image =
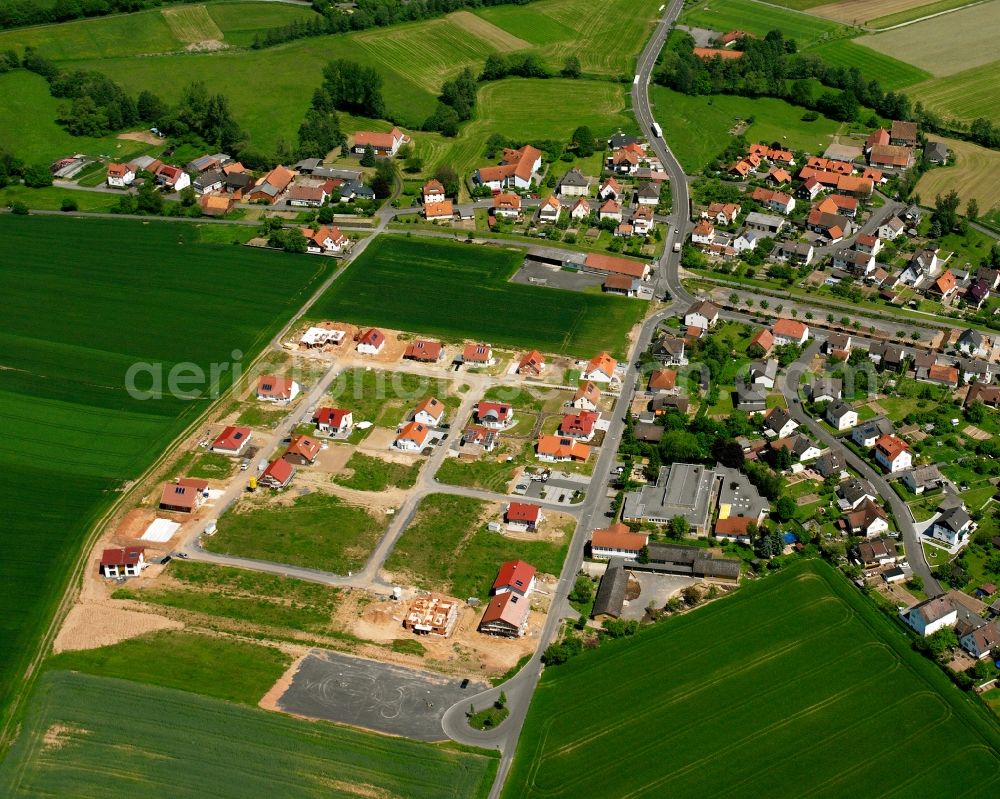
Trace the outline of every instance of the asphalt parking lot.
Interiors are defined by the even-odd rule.
[[[511,278],[512,282],[538,285],[538,283],[550,287],[576,291],[582,291],[589,287],[602,285],[604,278],[598,274],[570,271],[566,270],[527,259],[521,269]]]
[[[544,499],[553,502],[560,502],[568,506],[572,504],[571,500],[576,490],[585,491],[587,485],[585,481],[551,478],[547,482],[535,481],[529,481],[525,478],[517,482],[528,481],[528,490],[522,495],[528,498],[541,499],[543,490],[545,494]]]
[[[470,697],[489,686],[481,682],[471,682],[463,690],[462,680],[322,650],[313,650],[302,662],[289,687],[277,702],[278,707],[288,713],[361,727],[380,732],[426,741],[445,740],[440,720],[446,709],[464,697]]]

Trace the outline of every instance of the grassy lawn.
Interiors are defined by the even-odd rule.
[[[0,216],[0,241],[5,251],[18,254],[0,272],[0,294],[6,301],[0,344],[4,368],[0,370],[0,463],[8,477],[0,488],[0,507],[6,519],[1,536],[7,555],[0,569],[0,616],[18,619],[18,624],[0,627],[0,711],[7,706],[21,665],[33,654],[36,634],[46,625],[89,525],[117,498],[120,485],[139,476],[176,436],[210,405],[210,395],[187,400],[153,390],[148,398],[125,391],[128,372],[135,363],[147,363],[167,375],[176,363],[195,363],[208,374],[210,364],[231,362],[234,349],[252,359],[325,275],[328,264],[281,254],[199,244],[196,230],[170,223]],[[136,377],[136,389],[154,388],[149,374]],[[52,501],[51,486],[59,486],[58,502]],[[53,257],[53,252],[74,253],[72,258]],[[282,281],[265,279],[279,269]],[[243,278],[233,285],[233,271]]]
[[[554,574],[560,573],[568,542],[565,530],[561,542],[513,540],[487,530],[485,514],[488,503],[469,498],[434,493],[422,501],[415,517],[400,539],[385,565],[387,571],[407,574],[419,587],[430,590],[442,590],[461,599],[475,596],[485,600],[501,563],[514,559],[522,559],[534,565],[539,572]]]
[[[725,149],[731,138],[730,132],[738,120],[755,119],[745,133],[748,141],[778,141],[791,148],[819,152],[825,150],[840,124],[823,116],[812,122],[801,121],[805,110],[775,98],[746,98],[729,95],[686,95],[661,86],[651,86],[651,96],[654,116],[663,128],[665,138],[688,173],[698,171]]]
[[[418,462],[411,464],[404,464],[386,461],[380,458],[370,456],[355,451],[345,466],[353,472],[349,477],[337,476],[333,478],[333,482],[348,488],[365,491],[382,491],[389,487],[410,488],[415,484],[422,463]]]
[[[820,56],[824,62],[833,67],[858,68],[867,79],[877,79],[884,90],[896,90],[928,79],[930,74],[912,65],[862,46],[845,39],[838,39],[833,41],[820,44],[807,50],[809,54]]]
[[[348,505],[338,498],[321,494],[309,494],[296,499],[291,506],[258,507],[238,512],[230,511],[220,519],[218,534],[204,540],[205,548],[217,552],[250,558],[279,562],[342,574],[362,568],[382,530],[380,524],[362,508]]]
[[[763,37],[769,30],[780,29],[787,38],[795,39],[801,51],[809,45],[832,36],[845,34],[848,30],[840,24],[817,17],[795,13],[751,0],[704,0],[689,7],[681,17],[681,22],[688,25],[709,28],[719,31],[742,30]]]
[[[227,457],[216,453],[206,452],[199,455],[191,467],[186,470],[186,476],[204,479],[225,479],[233,473],[234,461]]]
[[[445,458],[435,475],[437,481],[444,484],[486,489],[500,493],[505,493],[518,468],[533,459],[533,443],[523,443],[508,440],[503,443],[492,453],[485,454],[473,461],[457,458]],[[507,463],[506,457],[514,457],[513,461]]]
[[[198,693],[224,700],[254,706],[290,664],[292,657],[276,648],[184,631],[161,631],[96,649],[60,653],[46,661],[46,669],[73,671],[106,677],[113,677]]]
[[[27,785],[36,796],[140,796],[150,799],[215,796],[254,799],[342,795],[405,796],[411,799],[484,799],[493,780],[497,762],[495,755],[453,747],[431,745],[318,722],[306,721],[171,689],[108,678],[62,671],[45,673],[15,746],[0,768],[0,793],[6,796],[22,795]],[[109,785],[108,752],[114,752],[114,783]],[[112,707],[144,708],[144,712],[110,713]],[[49,745],[54,731],[62,745]]]
[[[972,758],[977,774],[987,775],[987,794],[1000,780],[1000,740],[995,721],[976,700],[955,690],[937,667],[912,650],[908,638],[823,562],[815,560],[790,565],[777,575],[742,587],[738,592],[696,612],[664,620],[631,639],[607,643],[560,666],[546,669],[533,699],[503,796],[508,797],[568,797],[582,795],[720,795],[737,789],[740,795],[790,795],[805,785],[822,786],[832,795],[882,795],[899,787],[898,775],[888,766],[906,754],[930,765],[919,773],[922,793],[949,795],[953,776],[939,766],[940,755],[957,764]],[[597,770],[587,767],[628,730],[632,768]],[[777,748],[795,747],[796,757],[762,762],[758,756],[762,734]],[[670,750],[672,767],[665,771],[652,753]],[[708,753],[726,767],[718,770],[702,768]],[[737,656],[742,667],[734,671],[721,651]],[[639,690],[646,697],[639,707],[631,699]]]
[[[392,328],[453,339],[473,338],[511,347],[534,347],[546,352],[590,357],[602,349],[621,355],[625,347],[625,334],[641,317],[646,308],[629,300],[512,283],[507,280],[523,262],[522,251],[397,236],[382,236],[372,243],[309,311],[313,318],[342,320],[362,324],[380,324]]]
[[[115,598],[125,598],[263,627],[278,628],[338,636],[343,634],[331,625],[331,617],[337,607],[339,591],[319,584],[257,572],[201,563],[173,560],[166,572],[182,586],[168,588],[152,587],[143,589],[123,588],[115,592]]]
[[[328,391],[327,396],[322,403],[350,409],[355,422],[370,421],[382,426],[395,427],[413,407],[426,397],[435,396],[446,406],[446,419],[449,410],[460,405],[461,398],[451,393],[451,381],[401,372],[393,372],[371,369],[352,368],[340,372]]]

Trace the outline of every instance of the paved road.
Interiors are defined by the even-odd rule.
[[[806,413],[798,399],[798,387],[801,383],[802,374],[819,349],[822,339],[813,339],[812,343],[806,347],[799,359],[787,369],[785,376],[778,384],[793,418],[827,446],[835,446],[843,452],[848,465],[870,482],[891,508],[906,547],[907,558],[913,573],[922,577],[924,582],[924,589],[929,596],[935,596],[944,592],[934,578],[924,556],[923,549],[909,509],[881,474],[867,462],[845,446],[825,428]]]

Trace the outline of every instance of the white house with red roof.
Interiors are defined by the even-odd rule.
[[[883,435],[875,443],[874,453],[876,462],[888,472],[893,473],[908,470],[912,465],[912,455],[909,446],[906,442],[894,435]]]
[[[495,595],[510,592],[525,596],[536,587],[536,568],[521,560],[514,560],[503,563],[492,586],[491,593]]]
[[[99,569],[100,574],[113,579],[138,576],[146,564],[144,558],[144,548],[136,546],[130,546],[123,548],[110,548],[103,551]]]
[[[129,164],[111,163],[107,166],[106,180],[108,187],[124,188],[132,184],[135,178],[135,172]]]
[[[519,195],[511,193],[499,193],[494,195],[491,208],[493,215],[502,217],[515,219],[521,216],[521,199]]]
[[[300,230],[307,241],[307,252],[313,254],[331,253],[336,254],[343,252],[349,247],[349,238],[336,226],[323,226],[316,229],[304,227]]]
[[[252,436],[251,428],[243,426],[226,426],[213,442],[210,448],[211,452],[225,455],[238,456],[242,453]]]
[[[602,352],[588,362],[581,376],[581,380],[604,383],[609,383],[616,379],[616,375],[617,361],[606,352]]]
[[[292,437],[288,447],[282,457],[289,462],[300,465],[305,465],[314,463],[322,450],[322,446],[319,441],[309,436],[303,435],[297,435]]]
[[[534,532],[544,518],[542,508],[537,504],[518,502],[510,502],[504,510],[504,522],[509,530],[521,532]]]
[[[514,410],[511,404],[484,400],[478,403],[474,411],[476,423],[485,428],[495,430],[503,430],[514,424]]]
[[[413,420],[419,423],[433,427],[438,426],[444,418],[445,410],[444,404],[434,397],[428,397],[416,406],[414,411]]]
[[[622,211],[621,204],[617,201],[613,199],[607,199],[600,207],[598,214],[598,218],[602,221],[608,219],[618,222],[622,222]]]
[[[595,529],[592,533],[590,545],[592,557],[596,559],[609,559],[615,557],[621,557],[627,560],[633,560],[637,559],[642,550],[648,543],[648,534],[632,532],[628,525],[619,522],[602,529]]]
[[[542,166],[542,152],[531,145],[525,145],[518,149],[506,148],[500,165],[483,167],[477,169],[473,176],[473,182],[483,186],[487,186],[496,191],[506,188],[515,188],[524,190],[530,188],[534,175],[540,171]]]
[[[559,427],[559,434],[582,441],[589,441],[594,437],[601,414],[596,411],[579,411],[575,413],[564,415]]]
[[[543,200],[539,207],[538,216],[539,222],[543,224],[554,224],[558,222],[561,212],[561,203],[555,195],[551,195]]]
[[[424,447],[430,432],[430,428],[425,424],[415,421],[411,421],[403,426],[397,434],[394,444],[396,448],[403,451],[416,452],[421,451]]]
[[[594,411],[598,409],[601,395],[600,389],[593,381],[587,381],[580,384],[572,399],[569,403],[571,407],[582,410]]]
[[[512,638],[517,638],[523,636],[527,628],[530,611],[530,603],[528,599],[512,592],[506,592],[492,597],[488,603],[478,627],[479,632],[490,635]]]
[[[159,507],[163,511],[182,513],[192,513],[203,504],[207,494],[208,482],[204,480],[189,478],[180,478],[175,482],[166,484],[162,489]]]
[[[773,340],[775,346],[781,346],[789,344],[803,345],[809,339],[809,329],[807,325],[797,320],[782,318],[775,321],[771,329]]]
[[[191,180],[189,175],[182,169],[178,167],[169,165],[162,165],[155,171],[155,178],[157,183],[164,188],[170,191],[180,191],[191,185]]]
[[[301,389],[298,383],[292,379],[271,374],[259,376],[256,394],[258,400],[280,404],[285,404],[294,400],[299,394]]]
[[[602,200],[609,200],[607,199],[617,200],[622,196],[622,188],[618,181],[613,177],[609,177],[601,186],[598,192],[598,197]]]
[[[592,211],[590,202],[586,197],[581,197],[575,201],[570,210],[570,217],[575,220],[580,220],[588,218]]]
[[[536,455],[539,460],[550,462],[587,462],[591,451],[589,446],[566,436],[554,435],[542,435],[536,445]]]
[[[376,155],[382,157],[393,157],[402,145],[409,142],[411,138],[395,127],[387,133],[383,132],[359,131],[355,133],[352,152],[363,155],[367,147],[371,147]]]
[[[483,343],[469,343],[464,346],[462,356],[462,361],[473,366],[489,366],[495,364],[495,359],[491,345]]]
[[[349,435],[353,426],[353,416],[350,410],[325,406],[318,408],[314,414],[312,421],[316,426],[316,432],[329,436],[344,436]]]
[[[287,487],[290,483],[295,474],[296,470],[292,463],[282,458],[278,458],[270,463],[261,476],[259,481],[260,485],[277,490]]]
[[[426,182],[422,188],[423,203],[438,203],[443,202],[447,199],[444,187],[442,183],[436,179],[432,179]]]
[[[368,355],[377,355],[383,350],[386,340],[384,333],[378,329],[371,328],[362,334],[357,343],[356,349],[359,354]]]
[[[541,375],[547,365],[543,355],[537,350],[532,350],[524,355],[520,360],[518,366],[517,373],[521,375],[532,376],[537,377]]]

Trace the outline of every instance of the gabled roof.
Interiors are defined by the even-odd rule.
[[[111,548],[103,550],[101,561],[101,567],[114,566],[122,567],[137,564],[144,553],[144,548],[137,546],[130,546],[123,548]]]
[[[351,414],[351,410],[329,407],[320,407],[315,412],[313,418],[313,423],[323,424],[332,427],[339,428],[343,423],[346,417]]]
[[[632,552],[639,552],[648,542],[648,535],[644,533],[634,533],[626,524],[618,522],[602,529],[596,529],[592,532],[591,541],[591,549],[615,549]]]
[[[281,458],[278,458],[270,463],[264,472],[261,478],[269,478],[283,485],[289,480],[294,472],[293,466],[287,461]]]
[[[677,375],[676,371],[667,369],[659,369],[651,372],[648,382],[648,386],[650,390],[671,390],[675,388]]]
[[[882,435],[875,443],[876,450],[880,452],[889,460],[895,460],[901,453],[910,449],[906,442],[894,435]]]
[[[575,402],[581,399],[586,399],[596,406],[599,403],[601,394],[600,390],[592,381],[587,381],[580,384],[574,396],[573,402]]]
[[[542,435],[537,442],[537,451],[539,455],[544,455],[556,458],[567,458],[585,461],[589,458],[590,447],[571,438],[557,435]]]
[[[797,320],[784,318],[780,318],[773,323],[772,328],[772,334],[789,338],[799,339],[808,332],[808,326]]]
[[[599,372],[606,375],[610,378],[614,375],[617,365],[617,361],[606,352],[602,352],[589,361],[584,371],[586,373]]]
[[[315,460],[321,450],[321,446],[319,442],[312,438],[306,435],[298,435],[293,437],[286,451],[285,455],[296,455],[302,457],[311,462]]]
[[[414,410],[415,415],[423,412],[437,419],[444,411],[444,405],[436,398],[432,396],[426,398],[418,404]]]
[[[440,358],[443,351],[443,346],[440,342],[418,339],[409,344],[404,353],[404,358],[425,361],[436,361]]]
[[[500,590],[508,589],[523,594],[527,592],[536,573],[535,567],[521,560],[507,561],[501,565],[492,587],[494,593]]]
[[[408,422],[400,431],[396,437],[396,441],[409,440],[413,441],[418,445],[422,445],[426,440],[429,434],[430,429],[425,425],[417,422]]]
[[[245,441],[251,437],[252,433],[251,428],[243,426],[227,426],[212,443],[212,448],[223,449],[239,449]]]
[[[369,345],[375,347],[380,346],[385,340],[385,335],[378,328],[371,328],[363,334],[359,340],[359,345]]]
[[[535,504],[518,502],[511,502],[508,506],[505,515],[508,522],[518,521],[532,524],[536,524],[541,514],[541,507]]]
[[[479,343],[469,343],[464,346],[463,351],[463,361],[486,363],[493,357],[492,352],[492,348],[489,344]]]

